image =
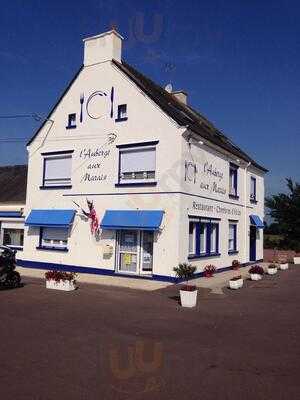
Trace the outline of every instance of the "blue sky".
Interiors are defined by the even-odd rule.
[[[296,1],[202,1],[166,1],[95,0],[75,1],[59,0],[27,1],[15,0],[2,7],[0,18],[0,43],[1,103],[0,117],[4,115],[37,113],[45,117],[83,61],[82,39],[109,29],[113,23],[125,38],[123,56],[128,62],[162,85],[171,81],[175,89],[185,89],[189,96],[189,103],[200,111],[225,133],[258,161],[271,170],[266,179],[266,193],[273,193],[285,188],[284,178],[289,176],[300,182],[300,123],[299,119],[300,93],[300,4]],[[0,165],[25,163],[27,157],[25,144],[40,124],[31,119],[0,119]],[[166,64],[175,65],[173,71],[166,71]]]

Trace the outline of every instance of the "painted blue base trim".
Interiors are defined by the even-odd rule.
[[[151,276],[145,276],[117,273],[113,270],[109,270],[101,268],[87,267],[51,263],[31,261],[25,260],[17,260],[17,266],[20,267],[37,269],[46,270],[57,270],[70,272],[83,273],[98,275],[102,275],[122,277],[137,279],[143,279],[175,283],[173,284],[184,282],[184,280],[169,276],[159,275],[154,274]],[[216,273],[219,273],[233,269],[231,266],[217,269]],[[262,262],[262,259],[254,262],[248,262],[240,265],[241,267],[245,267],[253,264],[257,262]],[[194,275],[196,276],[192,279],[195,279],[205,276],[203,271]]]

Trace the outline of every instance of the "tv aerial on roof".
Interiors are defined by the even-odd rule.
[[[173,87],[171,83],[170,83],[165,86],[165,90],[170,93],[172,93],[173,89]]]

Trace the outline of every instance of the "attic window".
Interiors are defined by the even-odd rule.
[[[116,122],[125,121],[128,119],[127,116],[127,104],[122,104],[118,106],[118,110],[117,119],[115,120]]]
[[[66,129],[72,129],[76,128],[76,113],[72,113],[68,115],[68,126],[67,124]]]

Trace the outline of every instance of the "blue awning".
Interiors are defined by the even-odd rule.
[[[26,220],[24,225],[31,226],[44,227],[67,228],[72,224],[76,212],[75,210],[57,209],[45,209],[43,210],[32,210]]]
[[[21,218],[22,216],[22,212],[20,211],[0,211],[0,217],[7,218]]]
[[[259,216],[255,215],[250,215],[250,220],[251,224],[256,226],[258,228],[262,228],[260,229],[264,228],[264,224],[262,220],[261,220]]]
[[[127,229],[150,230],[158,230],[161,224],[164,212],[160,210],[107,210],[104,216],[100,225],[101,229],[123,230]]]

